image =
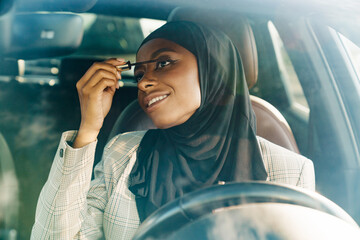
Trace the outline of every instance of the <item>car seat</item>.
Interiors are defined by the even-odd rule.
[[[222,13],[220,17],[218,10],[207,10],[187,8],[176,8],[169,16],[168,21],[174,21],[181,20],[192,21],[204,24],[220,30],[226,33],[232,40],[234,44],[238,49],[243,62],[244,71],[249,89],[256,83],[258,74],[258,62],[256,46],[254,36],[250,25],[245,17],[234,14],[226,14]],[[257,120],[257,135],[292,151],[299,153],[295,139],[289,125],[280,112],[273,106],[264,100],[251,95],[251,101]],[[143,111],[140,107],[137,100],[135,100],[125,108],[118,118],[109,136],[109,140],[118,134],[125,132],[152,129],[156,128],[148,116]],[[208,17],[217,15],[215,17]]]

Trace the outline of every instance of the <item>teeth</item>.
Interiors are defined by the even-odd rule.
[[[162,95],[164,96],[161,96],[154,98],[149,101],[148,106],[150,106],[156,102],[161,100],[167,97],[167,95]]]

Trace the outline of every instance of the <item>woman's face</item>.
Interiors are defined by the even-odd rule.
[[[156,62],[140,65],[135,68],[135,77],[138,82],[138,97],[140,105],[152,120],[157,127],[163,129],[169,128],[183,123],[189,119],[199,107],[201,102],[201,97],[198,73],[198,68],[196,58],[191,52],[179,45],[171,41],[163,39],[153,39],[143,45],[139,50],[137,56],[137,61],[144,61],[158,59]]]

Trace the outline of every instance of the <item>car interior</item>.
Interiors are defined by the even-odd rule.
[[[348,100],[338,101],[338,93],[352,85],[337,83],[339,74],[335,59],[339,59],[340,53],[328,51],[335,43],[331,41],[329,26],[351,39],[352,31],[342,29],[334,23],[326,23],[326,17],[319,17],[292,9],[292,14],[282,14],[281,5],[263,9],[256,9],[251,5],[242,4],[234,10],[229,3],[218,7],[206,8],[199,3],[162,1],[155,3],[141,1],[141,7],[131,1],[118,2],[89,0],[76,1],[73,6],[60,3],[45,4],[39,0],[29,3],[24,0],[14,1],[0,1],[0,179],[11,184],[5,187],[11,197],[1,209],[13,208],[9,217],[0,218],[0,234],[11,236],[11,229],[17,229],[17,239],[28,239],[34,219],[37,198],[46,179],[62,132],[77,129],[80,123],[80,107],[75,84],[93,63],[112,57],[121,57],[134,62],[137,48],[145,36],[157,27],[145,25],[146,20],[156,20],[154,24],[158,27],[166,21],[186,20],[202,23],[225,32],[232,40],[240,52],[253,106],[257,119],[257,134],[262,137],[281,146],[310,158],[315,166],[316,190],[344,208],[355,220],[360,221],[360,191],[356,191],[360,176],[358,147],[352,139],[360,139],[354,126],[360,114],[344,115],[344,109],[351,108]],[[140,108],[137,99],[137,88],[131,71],[123,73],[122,86],[115,94],[111,110],[106,118],[98,139],[95,164],[100,161],[104,147],[109,140],[118,134],[130,131],[145,130],[155,128],[151,121]],[[320,52],[318,44],[324,44]],[[335,85],[329,87],[329,81]],[[353,133],[349,125],[354,127]],[[320,36],[323,32],[327,37]]]

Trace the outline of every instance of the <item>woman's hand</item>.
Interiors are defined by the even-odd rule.
[[[80,148],[96,140],[104,121],[104,119],[110,110],[115,92],[119,87],[118,80],[122,78],[116,66],[122,65],[126,62],[122,59],[110,59],[103,62],[94,63],[77,83],[76,85],[79,97],[81,110],[81,124],[76,138],[73,145],[74,148]]]

